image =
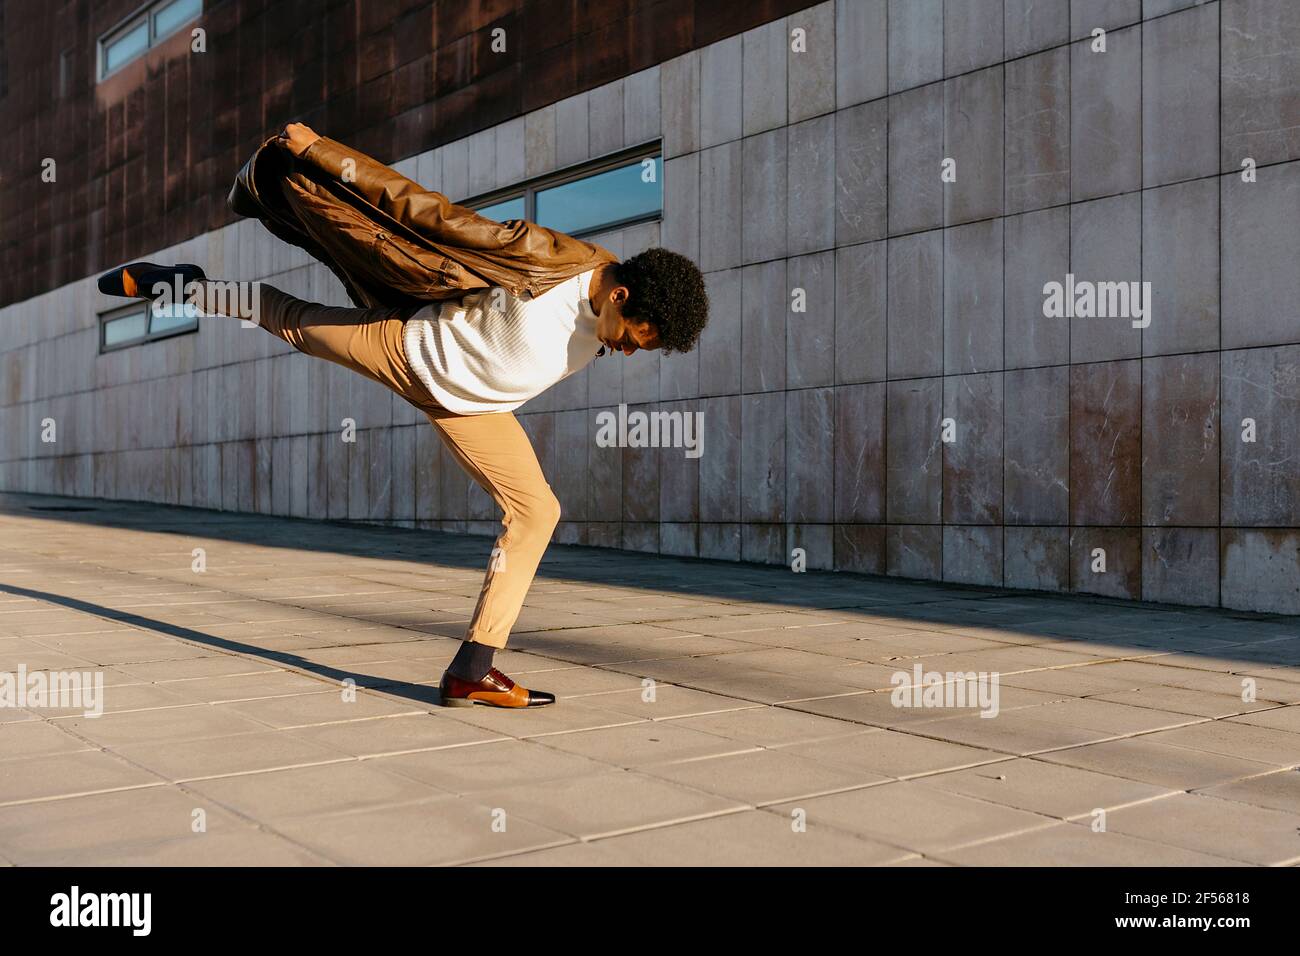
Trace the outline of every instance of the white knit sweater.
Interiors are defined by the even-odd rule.
[[[404,331],[405,351],[413,372],[442,406],[458,414],[477,414],[509,411],[589,364],[600,346],[595,331],[597,319],[588,296],[593,270],[566,280],[536,297],[516,297],[501,288],[483,290],[427,307],[407,321]]]

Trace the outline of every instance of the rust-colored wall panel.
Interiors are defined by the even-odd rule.
[[[197,25],[206,31],[206,53],[192,53],[190,30],[182,30],[102,83],[96,82],[97,40],[140,7],[140,0],[63,0],[6,9],[0,113],[14,177],[0,193],[0,305],[19,301],[147,252],[223,225],[233,218],[223,205],[230,182],[249,152],[287,122],[299,120],[388,161],[422,151],[811,5],[807,0],[612,0],[594,7],[572,0],[208,0]],[[57,181],[41,182],[42,160],[57,161]],[[491,49],[495,28],[505,29],[506,51]]]

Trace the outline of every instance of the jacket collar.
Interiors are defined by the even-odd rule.
[[[592,279],[595,271],[600,266],[597,266],[592,269],[582,273],[579,276],[579,304],[580,308],[583,312],[594,316],[595,312],[594,307],[590,299]]]

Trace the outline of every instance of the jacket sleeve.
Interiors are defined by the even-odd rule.
[[[260,219],[277,237],[303,248],[339,274],[352,300],[363,305],[401,305],[411,300],[432,301],[469,289],[500,285],[517,294],[537,294],[559,281],[617,259],[607,249],[521,219],[498,223],[451,201],[442,193],[428,190],[380,162],[327,137],[321,137],[295,158],[273,137],[262,144],[239,172],[227,202],[237,215]]]
[[[450,201],[446,195],[425,188],[382,163],[323,135],[299,157],[299,161],[314,165],[330,181],[337,182],[377,209],[433,242],[464,249],[502,254],[506,258],[544,259],[575,252],[578,245],[585,252],[595,247],[567,235],[523,220],[512,220],[502,223],[481,216],[473,210]]]

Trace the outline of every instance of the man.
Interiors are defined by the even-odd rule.
[[[519,686],[493,666],[494,651],[504,647],[561,511],[513,410],[600,355],[649,349],[685,352],[694,347],[707,319],[708,304],[701,273],[686,257],[652,248],[623,262],[602,248],[525,221],[493,222],[298,123],[262,145],[238,176],[229,201],[235,212],[258,217],[276,236],[306,249],[338,275],[358,308],[328,307],[298,299],[262,283],[210,282],[198,266],[131,263],[101,277],[99,287],[104,293],[154,299],[182,287],[186,300],[204,312],[248,318],[302,352],[346,366],[390,388],[427,415],[452,454],[503,510],[502,530],[464,640],[439,683],[442,704],[529,707],[555,702],[552,694]]]

